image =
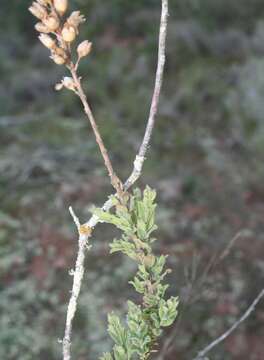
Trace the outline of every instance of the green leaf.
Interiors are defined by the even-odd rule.
[[[115,238],[112,244],[110,244],[110,253],[121,252],[125,254],[131,258],[134,259],[136,258],[136,249],[134,244],[125,239],[123,239],[117,240]]]
[[[126,345],[126,331],[124,327],[122,326],[119,317],[115,314],[113,313],[108,315],[108,331],[111,337],[117,345],[124,346]]]
[[[115,205],[115,213],[106,212],[101,209],[95,209],[94,213],[99,217],[102,222],[106,222],[112,224],[123,232],[121,239],[114,239],[110,246],[110,253],[121,252],[137,262],[138,269],[134,279],[130,282],[138,293],[142,294],[142,306],[138,305],[128,300],[128,309],[125,328],[121,323],[119,317],[114,314],[110,314],[108,318],[108,330],[111,337],[115,343],[113,347],[113,355],[106,352],[100,360],[132,360],[149,358],[149,355],[152,349],[152,345],[161,334],[163,328],[171,325],[174,321],[178,312],[178,298],[172,297],[167,300],[164,299],[166,291],[169,285],[163,282],[164,278],[170,271],[170,269],[165,269],[166,255],[157,256],[153,255],[152,244],[155,239],[150,237],[152,232],[158,228],[155,223],[155,219],[156,203],[155,205],[156,192],[147,186],[143,193],[138,189],[134,190],[125,200],[121,202],[117,199],[112,199]]]
[[[156,261],[153,267],[152,268],[152,272],[157,276],[161,274],[164,268],[166,261],[167,256],[162,255],[158,257],[156,257]]]
[[[121,218],[117,216],[103,210],[99,208],[96,208],[92,210],[93,214],[97,216],[100,220],[102,222],[108,223],[114,225],[118,228],[126,233],[130,233],[133,231],[133,227],[129,220],[123,217]]]
[[[111,354],[109,353],[104,353],[102,357],[100,357],[100,360],[113,360],[113,358]]]
[[[126,350],[124,349],[125,348],[119,345],[115,345],[113,349],[114,355],[115,360],[128,360],[127,353],[126,355]]]
[[[130,281],[129,284],[132,284],[137,292],[143,294],[145,289],[145,282],[139,280],[138,277],[135,276],[133,281]]]
[[[159,314],[160,322],[161,326],[165,327],[169,326],[174,322],[176,317],[178,313],[177,309],[179,302],[178,298],[174,297],[173,297],[166,301],[164,300],[161,301],[159,309]]]
[[[147,239],[147,231],[145,222],[140,218],[138,218],[137,221],[137,233],[139,238],[143,241]]]

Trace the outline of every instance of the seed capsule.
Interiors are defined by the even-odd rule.
[[[55,15],[51,15],[49,16],[43,20],[44,25],[46,25],[46,26],[50,31],[51,32],[55,31],[59,28],[60,24],[60,22],[57,16]]]
[[[60,15],[64,15],[64,14],[66,11],[68,7],[68,0],[54,0],[54,6],[56,10]]]
[[[72,26],[65,25],[62,30],[62,36],[63,40],[67,42],[71,42],[75,40],[76,36],[76,31],[74,27]]]
[[[33,2],[32,6],[29,7],[29,11],[36,17],[41,20],[43,20],[47,15],[47,10],[43,6],[36,2]]]
[[[54,62],[58,65],[62,65],[65,64],[66,61],[63,57],[56,54],[53,54],[51,57]]]
[[[54,52],[55,54],[60,56],[66,59],[67,57],[67,55],[64,49],[60,48],[61,47],[56,47],[54,50]]]
[[[56,41],[49,36],[50,35],[45,34],[41,34],[39,37],[39,39],[42,43],[43,45],[49,49],[53,49],[56,45]]]
[[[35,25],[35,29],[39,32],[43,33],[47,33],[46,34],[50,32],[50,31],[47,27],[46,25],[41,22],[39,22]]]
[[[62,90],[63,88],[63,84],[61,83],[59,83],[55,85],[55,90],[58,91]]]
[[[70,90],[75,90],[75,86],[76,88],[74,81],[71,77],[64,77],[62,81],[62,82],[64,86],[65,87]]]
[[[51,0],[36,0],[40,5],[45,6],[46,6],[51,3]]]
[[[79,45],[77,49],[77,51],[79,58],[81,58],[87,56],[91,51],[92,47],[92,43],[87,40],[86,40],[79,44]]]

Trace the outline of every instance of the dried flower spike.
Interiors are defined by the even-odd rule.
[[[68,5],[68,0],[54,0],[54,6],[56,10],[61,16],[65,14],[64,13],[67,11]]]
[[[91,51],[92,47],[92,43],[87,40],[86,40],[79,44],[79,45],[77,49],[78,57],[80,58],[88,56],[88,55]]]
[[[53,49],[56,45],[56,41],[49,36],[50,35],[45,34],[41,34],[39,37],[39,39],[43,45],[49,49]]]

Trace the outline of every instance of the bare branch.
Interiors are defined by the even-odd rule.
[[[78,253],[74,271],[70,273],[73,275],[73,283],[70,300],[68,305],[65,330],[63,341],[63,360],[71,360],[71,351],[70,353],[71,343],[72,323],[76,312],[77,304],[78,299],[84,274],[84,270],[85,250],[87,249],[89,237],[91,236],[92,230],[88,225],[81,225],[79,219],[75,214],[72,208],[70,206],[69,210],[72,216],[77,228],[79,234],[78,249]]]
[[[72,207],[69,207],[69,211],[73,219],[78,231],[79,231],[79,229],[81,225],[79,220],[74,211]]]
[[[166,57],[166,42],[167,34],[168,12],[168,0],[162,0],[162,6],[160,28],[159,39],[158,60],[155,83],[150,110],[149,116],[143,139],[137,155],[134,162],[134,167],[132,172],[125,184],[125,189],[127,189],[136,182],[139,177],[140,177],[145,157],[150,141],[153,130],[155,123],[158,107],[160,96],[161,89],[163,81],[164,69]]]
[[[101,136],[96,122],[92,111],[82,87],[81,81],[77,74],[76,68],[73,64],[69,67],[77,90],[77,94],[79,97],[83,105],[85,113],[89,120],[91,125],[98,145],[106,166],[112,185],[119,195],[122,193],[122,184],[121,182],[115,173],[110,159],[108,153]]]
[[[216,346],[222,342],[236,330],[242,322],[244,322],[251,314],[255,309],[255,308],[260,301],[264,296],[264,289],[262,289],[262,290],[254,300],[252,303],[240,319],[239,319],[224,333],[198,353],[198,356],[193,359],[196,360],[205,360],[205,355],[209,352]]]

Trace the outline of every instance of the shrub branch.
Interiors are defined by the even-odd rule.
[[[262,299],[264,296],[264,289],[261,290],[261,291],[251,304],[246,311],[229,329],[198,353],[197,357],[196,357],[192,360],[206,360],[205,356],[215,347],[221,343],[222,342],[236,330],[252,313],[255,309],[255,308]]]
[[[29,9],[32,14],[40,20],[36,25],[36,30],[40,32],[39,40],[51,51],[51,57],[56,64],[61,65],[65,65],[70,71],[72,77],[64,77],[61,83],[56,85],[56,90],[61,90],[63,87],[74,92],[80,99],[84,108],[84,111],[90,122],[112,184],[119,198],[123,197],[123,191],[127,191],[137,180],[140,177],[145,157],[150,141],[155,122],[162,84],[164,69],[168,11],[168,0],[161,0],[162,4],[161,19],[159,30],[159,43],[158,60],[154,90],[151,103],[150,111],[142,143],[135,158],[133,169],[124,186],[117,176],[114,170],[106,148],[81,83],[81,79],[78,75],[78,67],[81,59],[89,55],[91,48],[91,43],[87,40],[83,41],[77,48],[78,59],[74,64],[72,57],[72,43],[76,38],[79,32],[79,27],[85,20],[79,11],[72,12],[70,16],[64,20],[65,14],[68,8],[68,0],[36,0]],[[85,224],[82,225],[71,207],[70,212],[76,225],[79,234],[77,259],[73,273],[73,283],[67,312],[64,339],[63,340],[63,360],[71,360],[71,348],[72,326],[76,311],[78,299],[84,274],[84,270],[85,252],[88,246],[88,241],[92,233],[92,229],[101,221],[97,215],[93,215]],[[113,197],[109,197],[100,210],[107,211],[113,206]]]
[[[80,77],[78,77],[76,68],[73,62],[70,66],[70,69],[74,83],[76,88],[76,92],[80,99],[83,105],[84,111],[88,118],[92,127],[95,137],[96,141],[98,145],[106,167],[110,178],[111,179],[111,183],[114,188],[121,197],[122,191],[122,187],[123,187],[122,183],[119,179],[115,173],[110,159],[108,153],[101,136],[95,119],[93,113],[89,104],[86,96],[83,90]]]

